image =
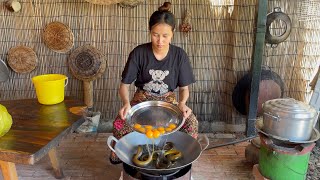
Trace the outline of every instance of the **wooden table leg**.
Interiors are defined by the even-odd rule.
[[[57,157],[56,148],[54,148],[49,151],[49,156],[54,172],[55,178],[59,179],[64,177],[64,175],[62,169],[59,164],[59,161]]]
[[[17,172],[16,171],[15,164],[11,162],[1,161],[0,160],[1,170],[2,168],[2,173],[4,180],[18,180]]]

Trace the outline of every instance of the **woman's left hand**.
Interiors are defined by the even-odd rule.
[[[188,106],[187,107],[185,103],[179,103],[178,106],[181,111],[182,111],[183,115],[184,118],[188,118],[192,111]]]

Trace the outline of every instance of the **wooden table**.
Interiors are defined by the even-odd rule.
[[[0,101],[0,104],[4,105],[8,110],[12,117],[13,121],[12,127],[7,134],[0,138],[0,163],[4,179],[18,179],[16,170],[15,163],[26,164],[34,164],[44,156],[48,154],[54,170],[54,174],[56,178],[63,178],[63,173],[58,160],[56,152],[56,148],[63,137],[72,132],[84,122],[84,119],[80,116],[68,112],[70,107],[83,106],[82,102],[73,98],[66,97],[63,102],[55,105],[42,105],[38,103],[37,99],[10,100],[6,101]]]

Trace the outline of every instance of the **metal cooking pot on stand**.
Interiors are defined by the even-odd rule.
[[[144,173],[158,175],[165,175],[174,173],[192,163],[198,159],[203,151],[207,148],[209,144],[209,140],[207,136],[203,135],[199,136],[199,140],[194,139],[193,137],[181,131],[176,132],[168,135],[162,136],[158,138],[153,140],[155,145],[155,146],[162,147],[167,142],[171,142],[174,144],[175,148],[182,152],[182,158],[178,160],[174,166],[170,168],[166,169],[157,169],[150,165],[146,167],[140,167],[133,164],[132,158],[136,152],[137,145],[153,144],[152,140],[146,137],[146,135],[136,132],[129,133],[118,140],[113,136],[108,136],[107,143],[110,149],[119,157],[121,161],[139,170]],[[114,149],[111,145],[114,140],[116,143]],[[205,140],[205,144],[203,148],[200,142]]]
[[[263,126],[262,130],[267,133],[270,134],[294,141],[308,141],[313,133],[313,130],[317,120],[318,112],[314,108],[309,105],[291,98],[278,98],[280,99],[275,99],[267,101],[263,104]]]

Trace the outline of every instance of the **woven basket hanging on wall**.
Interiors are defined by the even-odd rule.
[[[101,5],[107,5],[116,4],[121,2],[124,0],[84,0],[90,3]]]
[[[125,0],[123,1],[119,3],[118,2],[119,6],[120,6],[124,8],[132,8],[137,6],[143,3],[145,0]]]
[[[90,81],[94,80],[99,77],[103,74],[106,68],[106,62],[102,53],[93,46],[89,45],[86,45],[79,47],[73,51],[69,57],[68,62],[69,68],[74,76],[78,79],[85,81]]]
[[[65,53],[67,52],[73,47],[74,43],[74,36],[70,28],[66,25],[60,22],[52,22],[47,25],[46,26],[43,32],[43,39],[46,46],[50,49],[56,52],[61,53]]]
[[[11,48],[8,52],[8,58],[7,58],[9,66],[16,72],[19,73],[26,73],[30,72],[36,68],[38,60],[37,59],[36,53],[30,47],[24,46],[18,46]]]

